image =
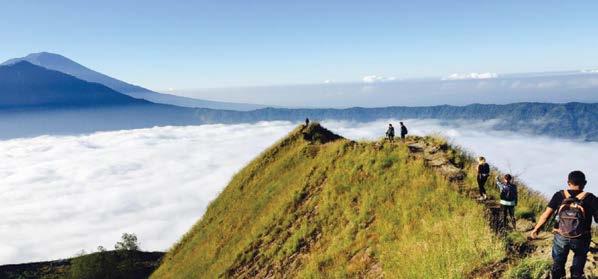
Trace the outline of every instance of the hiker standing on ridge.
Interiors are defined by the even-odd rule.
[[[387,139],[388,139],[392,142],[394,141],[395,131],[393,126],[391,125],[393,124],[389,124],[389,126],[386,132]]]
[[[487,198],[486,194],[485,185],[490,174],[490,168],[488,164],[486,163],[486,159],[483,157],[479,157],[479,163],[477,169],[477,181],[479,189],[479,193],[480,195],[479,200],[486,200]]]
[[[309,126],[310,121],[309,118],[306,118],[305,121],[305,125],[306,127]]]
[[[515,211],[515,207],[517,204],[518,196],[517,189],[516,185],[512,183],[513,177],[509,174],[505,174],[502,182],[498,176],[497,179],[497,186],[500,191],[500,202],[503,213],[503,223],[506,229],[508,223],[508,219],[510,219],[512,225],[512,229],[515,230],[516,228]]]
[[[557,221],[555,224],[553,245],[552,252],[553,264],[551,270],[551,278],[565,278],[565,266],[570,249],[574,253],[572,266],[570,267],[571,278],[584,278],[584,268],[589,250],[592,236],[591,234],[592,218],[598,223],[598,198],[591,193],[583,191],[587,183],[586,178],[584,173],[580,171],[572,171],[568,176],[568,185],[567,189],[555,193],[549,203],[548,206],[529,236],[533,239],[538,238],[538,232],[556,211]]]
[[[403,141],[408,133],[408,131],[406,127],[403,122],[400,122],[401,130],[401,138]]]

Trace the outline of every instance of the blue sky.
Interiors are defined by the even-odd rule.
[[[31,52],[48,51],[62,54],[94,69],[121,79],[157,90],[287,84],[356,81],[367,75],[393,76],[399,78],[445,76],[453,73],[486,72],[500,73],[598,68],[598,32],[598,1],[310,1],[168,1],[64,1],[23,1],[2,1],[2,22],[0,26],[1,49],[0,60],[23,56]]]

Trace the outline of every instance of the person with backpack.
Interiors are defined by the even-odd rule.
[[[540,230],[555,212],[556,218],[554,230],[554,236],[552,252],[553,264],[551,270],[551,278],[565,278],[565,266],[569,252],[573,251],[574,255],[572,265],[570,269],[571,278],[584,278],[584,268],[590,247],[591,238],[592,218],[598,223],[598,198],[591,193],[583,191],[587,182],[584,172],[578,171],[569,172],[567,189],[556,192],[550,201],[547,208],[530,234],[530,239],[536,239]]]
[[[393,126],[391,125],[393,124],[389,124],[389,126],[386,132],[387,139],[388,139],[392,142],[394,141],[395,131]]]
[[[400,122],[401,134],[401,138],[403,141],[408,133],[408,131],[406,127],[403,122]]]
[[[485,185],[487,181],[490,174],[490,168],[488,164],[486,163],[486,159],[483,157],[479,157],[478,162],[479,160],[479,163],[477,169],[477,181],[480,195],[479,200],[487,200]]]
[[[503,215],[503,223],[506,229],[509,218],[512,225],[512,230],[516,230],[515,207],[517,204],[518,199],[517,186],[512,182],[513,178],[510,174],[505,174],[502,182],[498,176],[497,179],[497,186],[500,192],[500,204],[502,209]]]

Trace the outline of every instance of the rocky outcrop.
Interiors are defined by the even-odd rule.
[[[411,138],[412,141],[407,143],[407,146],[410,152],[418,156],[423,158],[427,166],[436,170],[449,180],[452,181],[461,181],[466,178],[466,173],[462,169],[452,162],[450,160],[450,155],[446,153],[446,147],[442,147],[446,144],[440,143],[436,144],[431,141],[415,137],[417,138]]]

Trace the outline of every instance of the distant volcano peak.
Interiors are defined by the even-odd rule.
[[[11,65],[21,61],[26,61],[38,66],[68,74],[82,80],[90,82],[99,83],[113,90],[135,98],[148,100],[152,102],[187,107],[238,110],[252,110],[264,107],[259,105],[220,102],[196,99],[166,94],[158,93],[148,89],[119,80],[86,67],[62,55],[54,53],[42,51],[43,52],[32,53],[20,58],[11,59],[1,64],[0,65]]]
[[[124,104],[139,103],[147,103],[147,102],[133,98],[115,91],[101,84],[88,82],[67,74],[35,65],[27,60],[22,60],[0,66],[0,107],[7,108],[30,107],[65,106],[90,106]]]

